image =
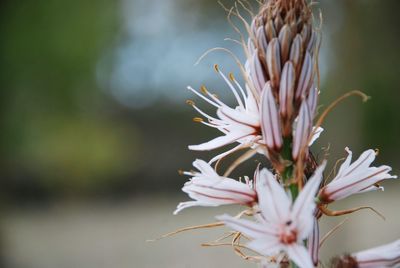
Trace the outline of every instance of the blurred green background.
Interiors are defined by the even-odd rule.
[[[231,97],[225,85],[212,70],[212,65],[217,62],[224,71],[239,74],[232,60],[224,53],[213,53],[198,65],[193,66],[199,56],[210,47],[225,46],[243,58],[240,48],[223,38],[236,37],[226,20],[226,14],[214,0],[181,0],[59,1],[53,0],[19,1],[2,0],[0,4],[0,175],[0,205],[2,209],[2,228],[1,267],[157,267],[158,262],[170,267],[220,267],[228,262],[231,268],[248,266],[228,250],[203,250],[197,246],[206,234],[186,236],[149,245],[143,241],[180,226],[211,221],[217,210],[192,210],[174,218],[171,213],[177,201],[187,199],[179,190],[186,178],[178,176],[177,169],[190,169],[194,158],[211,158],[209,153],[188,152],[187,145],[199,143],[215,136],[216,132],[191,122],[196,113],[184,103],[187,98],[194,98],[185,88],[188,84],[198,88],[203,83],[229,102]],[[400,75],[400,17],[396,14],[400,6],[398,0],[321,0],[316,9],[321,8],[324,18],[324,32],[320,63],[322,75],[321,104],[326,105],[350,89],[360,89],[373,98],[365,104],[354,98],[347,100],[328,117],[322,137],[313,149],[321,158],[320,147],[329,148],[331,162],[344,155],[344,147],[348,146],[357,154],[368,148],[379,148],[381,153],[376,162],[390,165],[399,175],[400,122],[398,111]],[[368,240],[356,239],[351,244],[333,244],[335,249],[356,250],[362,245],[373,246],[375,241],[399,237],[398,192],[396,183],[387,183],[387,195],[375,193],[353,199],[356,205],[377,204],[389,214],[384,232]],[[364,231],[355,221],[349,225],[347,235]],[[376,218],[363,211],[362,215],[372,224]],[[225,5],[230,6],[234,2],[226,0]],[[377,219],[375,228],[383,224]],[[326,223],[326,231],[333,223]],[[342,205],[347,208],[353,201]]]

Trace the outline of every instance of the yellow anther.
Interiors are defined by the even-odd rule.
[[[200,89],[203,94],[207,94],[208,92],[207,88],[203,85],[200,87]]]
[[[219,72],[219,68],[217,64],[214,64],[214,68],[216,72]]]
[[[229,73],[229,77],[231,81],[235,81],[235,77],[234,77],[233,73]]]
[[[196,122],[200,123],[204,121],[203,118],[197,117],[195,117],[194,116],[193,121]]]
[[[184,175],[184,171],[180,169],[178,171],[179,176],[180,175]]]
[[[193,100],[186,100],[186,103],[189,105],[194,106],[195,104]]]
[[[380,152],[380,151],[377,147],[375,150],[375,155],[378,156]]]

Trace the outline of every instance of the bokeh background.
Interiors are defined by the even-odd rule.
[[[223,39],[236,36],[226,20],[226,13],[215,0],[178,0],[60,1],[52,0],[20,1],[2,0],[0,4],[0,219],[0,267],[20,268],[83,267],[255,267],[237,257],[230,248],[202,248],[199,243],[214,240],[222,230],[190,232],[153,243],[144,242],[179,227],[211,222],[214,216],[225,211],[235,213],[239,208],[193,208],[173,217],[172,212],[178,202],[188,198],[179,191],[186,178],[178,175],[177,169],[190,169],[194,158],[210,158],[210,153],[189,152],[186,147],[214,137],[218,133],[190,121],[196,114],[185,102],[189,97],[199,101],[184,88],[188,85],[195,87],[205,84],[228,102],[234,102],[222,80],[213,72],[212,65],[217,62],[224,71],[239,74],[233,60],[223,52],[213,53],[195,67],[197,58],[209,48],[223,46],[232,50],[243,60],[243,54],[237,45]],[[395,173],[400,174],[400,121],[399,117],[400,81],[400,18],[398,14],[400,2],[396,0],[321,0],[318,6],[323,12],[323,40],[320,63],[322,76],[321,103],[326,105],[350,89],[361,89],[373,98],[363,105],[357,98],[348,99],[328,117],[322,137],[314,147],[315,154],[322,157],[321,148],[329,148],[331,163],[338,157],[345,156],[344,147],[348,146],[357,154],[368,148],[380,148],[377,162],[391,165]],[[351,215],[343,227],[324,246],[322,253],[326,260],[338,253],[358,250],[400,238],[399,187],[398,182],[387,182],[385,193],[372,193],[353,197],[337,204],[333,208],[345,208],[361,205],[372,205],[387,216],[386,222],[366,211]],[[322,221],[323,234],[346,217],[326,219]],[[227,7],[234,2],[225,0]]]

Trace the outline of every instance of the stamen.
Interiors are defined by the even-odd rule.
[[[198,96],[200,97],[207,102],[217,108],[218,108],[220,107],[221,106],[216,103],[207,98],[203,95],[201,94],[197,91],[192,88],[193,87],[188,86],[187,89],[188,89],[194,93]]]

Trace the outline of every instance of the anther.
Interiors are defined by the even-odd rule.
[[[189,105],[194,106],[195,104],[193,100],[186,100],[186,103]]]
[[[216,72],[219,72],[219,68],[217,64],[214,64],[214,68]]]
[[[198,122],[199,123],[204,122],[203,118],[198,117],[194,117],[193,120],[193,122]]]
[[[208,90],[207,89],[203,84],[200,88],[201,92],[204,94],[208,94]]]
[[[229,76],[230,80],[234,82],[235,80],[233,73],[229,73]]]

